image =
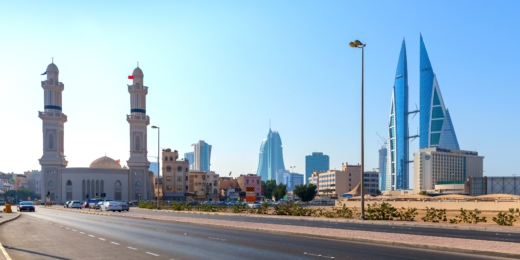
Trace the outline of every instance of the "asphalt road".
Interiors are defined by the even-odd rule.
[[[494,232],[487,231],[465,230],[434,228],[397,226],[369,224],[350,223],[321,221],[312,221],[283,219],[283,215],[278,218],[269,218],[253,217],[233,216],[200,215],[194,214],[190,214],[167,212],[141,211],[135,211],[141,214],[158,215],[177,215],[185,217],[190,217],[204,219],[218,219],[235,221],[265,223],[297,226],[301,226],[340,229],[370,231],[394,233],[417,235],[471,239],[485,240],[490,241],[513,242],[520,243],[520,233]],[[116,212],[115,215],[120,214]]]
[[[345,241],[332,240],[249,231],[180,223],[84,214],[37,208],[37,212],[22,213],[21,217],[15,221],[0,226],[0,241],[13,259],[162,259],[493,259],[492,257],[395,247]]]

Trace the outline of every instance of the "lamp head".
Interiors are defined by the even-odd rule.
[[[151,126],[151,128],[155,129],[159,127],[156,126]]]
[[[365,44],[364,44],[358,40],[356,40],[354,41],[349,43],[349,46],[353,48],[360,48],[365,47]]]

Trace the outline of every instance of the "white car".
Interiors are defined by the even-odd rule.
[[[82,205],[80,201],[73,201],[69,203],[68,207],[71,208],[77,208],[82,209]]]
[[[247,204],[248,207],[254,209],[258,209],[262,207],[262,204],[260,202],[256,201],[255,202],[251,202]]]
[[[113,211],[113,212],[117,211],[121,212],[122,210],[122,206],[119,202],[113,201],[105,201],[101,206],[101,210],[108,211]]]

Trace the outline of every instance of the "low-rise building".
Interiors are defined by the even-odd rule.
[[[509,194],[520,195],[520,176],[484,176],[482,177],[469,177],[465,183],[464,188],[465,193],[471,196],[475,196],[491,194]]]
[[[344,163],[341,170],[331,170],[323,172],[314,172],[308,182],[317,186],[317,195],[320,196],[337,197],[349,192],[359,184],[361,179],[360,172],[361,174],[361,165],[349,165],[348,163]],[[379,184],[379,175],[377,171],[371,171],[367,172],[364,172],[365,189],[374,194],[377,193]]]
[[[41,185],[41,175],[40,171],[36,170],[34,170],[30,171],[24,172],[24,174],[27,178],[27,184],[29,189],[33,191],[36,195],[41,196],[41,189],[40,191]]]
[[[240,175],[237,179],[238,184],[241,190],[242,191],[248,193],[254,193],[255,196],[257,200],[260,200],[262,195],[261,192],[261,178],[259,175],[255,174],[248,174],[244,175]]]
[[[186,199],[190,199],[197,201],[219,201],[219,183],[219,175],[211,171],[207,172],[191,171],[188,174],[188,191],[190,196]]]
[[[181,201],[185,201],[185,193],[189,192],[188,182],[189,162],[183,159],[178,160],[178,151],[176,150],[172,151],[171,149],[163,149],[162,154],[162,176],[160,181],[162,190],[162,200]]]
[[[418,153],[414,153],[414,189],[416,193],[425,190],[435,190],[435,185],[440,184],[447,185],[464,183],[470,177],[483,177],[483,156],[479,156],[477,152],[471,151],[457,150],[434,147],[430,148],[421,149]]]

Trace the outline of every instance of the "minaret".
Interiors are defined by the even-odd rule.
[[[147,127],[150,123],[150,119],[146,114],[146,96],[148,93],[148,87],[144,86],[143,81],[144,74],[141,69],[138,67],[133,70],[133,84],[128,86],[128,91],[130,94],[130,115],[127,115],[127,120],[130,125],[130,157],[127,162],[129,169],[130,179],[129,199],[153,199],[153,185],[148,177],[149,162],[147,158]]]
[[[59,71],[55,63],[50,63],[46,70],[47,80],[42,81],[41,85],[44,91],[44,111],[39,113],[39,117],[42,121],[43,144],[43,155],[39,160],[42,171],[42,186],[41,190],[44,198],[49,191],[51,201],[57,202],[61,201],[61,169],[67,166],[64,153],[64,123],[67,122],[67,116],[62,113],[62,92],[64,89],[64,84],[59,81]],[[55,196],[59,196],[57,200]]]

